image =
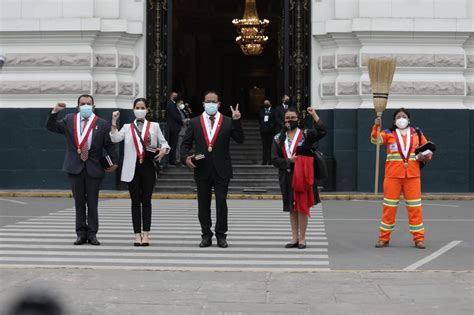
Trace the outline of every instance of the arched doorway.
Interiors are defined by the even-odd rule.
[[[270,24],[266,34],[270,37],[263,53],[258,56],[244,56],[235,42],[236,32],[231,22],[233,18],[240,18],[243,13],[245,1],[193,0],[149,0],[147,4],[147,95],[156,111],[158,118],[162,117],[161,106],[171,90],[177,90],[192,105],[195,112],[200,113],[203,93],[209,89],[219,90],[223,104],[222,112],[226,113],[228,106],[239,102],[244,119],[252,119],[265,98],[268,98],[275,106],[283,93],[291,95],[297,107],[305,107],[309,103],[310,43],[310,0],[300,0],[279,1],[271,0],[257,0],[259,17],[270,19]]]

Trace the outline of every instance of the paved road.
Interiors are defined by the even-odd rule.
[[[308,246],[307,250],[287,249],[281,247],[289,240],[290,230],[287,215],[281,211],[281,201],[229,200],[229,249],[222,249],[215,247],[203,249],[197,247],[200,231],[196,216],[196,200],[153,200],[153,244],[148,248],[136,248],[132,246],[131,220],[128,200],[100,200],[100,227],[99,238],[103,244],[99,247],[70,245],[74,238],[74,212],[71,199],[2,198],[0,202],[0,244],[2,265],[37,265],[107,267],[189,269],[197,268],[238,270],[242,269],[341,270],[401,270],[408,268],[422,270],[473,270],[474,214],[472,201],[425,201],[424,212],[428,248],[424,250],[415,249],[408,233],[406,211],[402,206],[399,210],[397,225],[389,248],[377,249],[372,246],[376,240],[381,205],[380,201],[325,201],[322,207],[315,207],[308,229]]]
[[[0,233],[1,265],[16,265],[85,266],[134,268],[191,269],[195,268],[241,270],[245,269],[278,270],[290,269],[295,270],[402,270],[406,268],[421,270],[473,270],[474,218],[472,201],[425,201],[424,212],[428,248],[423,250],[414,249],[407,226],[406,210],[400,206],[396,230],[389,248],[377,249],[373,247],[376,239],[381,206],[380,201],[325,201],[322,207],[315,208],[308,229],[308,249],[302,250],[281,248],[289,240],[290,230],[287,215],[281,212],[281,201],[229,200],[229,249],[216,248],[201,249],[197,247],[200,232],[196,216],[196,200],[153,200],[153,244],[148,248],[136,248],[132,246],[131,220],[128,200],[100,200],[100,227],[99,238],[103,244],[99,247],[70,245],[74,238],[74,216],[71,199],[2,198],[0,202]]]
[[[100,247],[71,245],[74,238],[74,218],[71,199],[2,198],[0,202],[0,303],[5,310],[28,290],[48,292],[65,306],[68,314],[268,314],[470,314],[474,313],[473,230],[473,206],[471,202],[440,201],[424,203],[428,250],[414,249],[408,233],[405,210],[400,208],[397,228],[390,248],[374,249],[381,206],[379,201],[325,201],[322,208],[314,209],[309,228],[308,249],[302,250],[281,248],[290,236],[288,216],[281,212],[281,201],[229,200],[230,216],[229,248],[198,249],[199,235],[195,200],[153,200],[153,245],[148,248],[132,247],[132,231],[128,200],[100,200]],[[429,272],[404,272],[405,268]],[[165,269],[191,271],[176,272]]]
[[[75,238],[74,227],[74,209],[68,208],[33,217],[10,216],[10,220],[16,218],[15,222],[9,221],[0,228],[0,261],[3,266],[12,266],[87,267],[139,269],[174,269],[183,270],[196,269],[219,270],[308,270],[312,271],[329,269],[328,246],[321,206],[313,208],[313,217],[307,237],[307,242],[312,245],[305,250],[286,249],[281,246],[287,242],[290,231],[287,215],[281,212],[279,203],[236,201],[230,202],[229,227],[230,231],[228,239],[230,246],[227,250],[214,246],[206,249],[198,248],[200,237],[200,229],[196,214],[196,200],[153,200],[153,241],[150,247],[132,247],[131,221],[129,200],[102,200],[99,205],[100,221],[100,231],[98,237],[103,244],[99,247],[87,245],[73,247],[72,242]]]

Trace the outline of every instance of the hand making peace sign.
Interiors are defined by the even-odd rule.
[[[231,105],[230,107],[232,114],[232,119],[235,120],[239,120],[241,118],[241,114],[239,110],[239,104],[237,103],[235,107],[235,111]]]

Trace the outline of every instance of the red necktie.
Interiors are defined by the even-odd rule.
[[[215,120],[215,116],[211,116],[209,117],[211,124],[211,130],[213,128]]]
[[[81,149],[80,159],[83,161],[86,161],[88,158],[88,150],[89,152],[88,145],[88,139],[86,139],[82,148]],[[81,134],[83,133],[86,125],[87,125],[88,119],[84,119],[83,121],[83,125],[81,129],[82,129]]]

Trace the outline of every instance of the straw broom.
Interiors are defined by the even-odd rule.
[[[389,93],[393,78],[396,66],[396,60],[389,58],[374,58],[368,60],[368,68],[371,84],[373,96],[374,107],[378,118],[381,118],[384,111],[387,105]],[[378,194],[379,164],[380,166],[380,136],[381,126],[379,125],[377,129],[376,159],[375,174],[374,194]]]

